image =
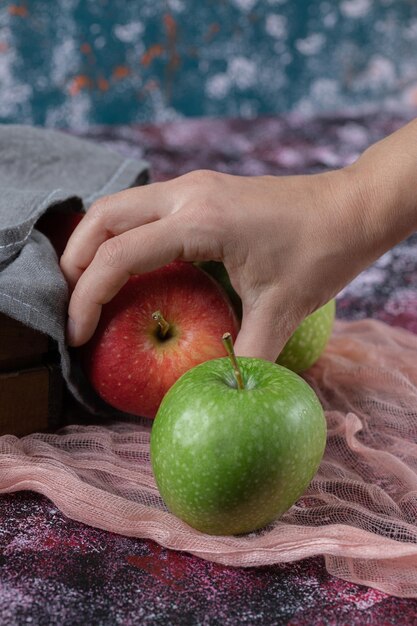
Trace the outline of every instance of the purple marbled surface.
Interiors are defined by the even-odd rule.
[[[229,568],[161,548],[156,543],[122,537],[69,520],[47,499],[36,494],[23,492],[0,497],[0,624],[76,625],[81,624],[219,625],[256,624],[263,625],[364,625],[417,624],[417,600],[392,598],[381,592],[334,578],[327,573],[322,558],[312,558],[297,563],[255,568]],[[196,168],[209,168],[239,174],[282,174],[320,171],[349,163],[369,144],[406,122],[402,116],[371,115],[367,118],[277,119],[269,118],[247,121],[201,120],[172,123],[163,126],[96,128],[85,134],[131,156],[143,154],[151,161],[153,180],[163,180]],[[338,318],[353,319],[371,316],[417,333],[417,234],[385,255],[348,285],[338,297]]]

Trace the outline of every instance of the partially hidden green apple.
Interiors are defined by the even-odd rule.
[[[265,360],[246,357],[235,358],[235,371],[228,357],[207,361],[189,370],[172,386],[163,399],[152,427],[150,448],[153,473],[162,498],[171,512],[197,530],[213,535],[232,535],[246,533],[262,528],[286,512],[304,492],[315,474],[322,458],[326,441],[326,422],[320,402],[311,387],[298,375],[283,367]]]
[[[285,345],[276,362],[297,373],[301,373],[313,365],[318,359],[324,350],[332,333],[335,317],[336,307],[334,298],[304,319]],[[242,312],[242,302],[232,286],[226,269],[222,263],[214,261],[198,262],[199,267],[208,273],[222,285],[233,305],[237,315],[241,320]]]
[[[305,318],[295,331],[286,344],[277,359],[277,363],[298,373],[306,370],[314,364],[323,352],[331,335],[335,318],[336,305],[334,298],[313,313]]]

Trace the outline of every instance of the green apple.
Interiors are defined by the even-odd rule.
[[[163,500],[171,512],[197,530],[214,535],[230,535],[247,533],[263,527],[284,513],[303,494],[317,470],[323,455],[326,441],[326,423],[320,402],[311,387],[298,375],[279,365],[260,359],[241,357],[235,360],[240,373],[241,389],[229,359],[225,357],[204,362],[185,373],[170,389],[163,399],[153,424],[151,435],[151,463],[156,482]]]
[[[336,308],[334,298],[305,318],[288,341],[278,358],[276,362],[295,372],[299,373],[311,367],[318,359],[324,350],[332,333]],[[222,262],[206,261],[197,263],[199,267],[208,273],[222,285],[233,305],[237,315],[241,320],[242,314],[242,302],[232,286],[227,271]]]
[[[335,312],[336,308],[334,298],[326,304],[304,319],[287,342],[277,359],[277,363],[295,372],[299,373],[307,369],[316,362],[324,350],[331,335],[335,317]]]

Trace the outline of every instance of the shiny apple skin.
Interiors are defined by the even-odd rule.
[[[305,491],[319,466],[326,445],[326,422],[321,405],[314,391],[301,377],[289,370],[271,362],[247,357],[238,358],[245,386],[244,390],[238,390],[228,357],[204,363],[190,370],[180,378],[164,397],[152,427],[151,438],[151,463],[159,491],[169,510],[192,527],[202,532],[217,535],[231,535],[251,532],[263,527],[282,515]]]
[[[93,337],[82,350],[83,367],[90,382],[102,399],[115,408],[124,412],[153,419],[162,399],[167,391],[179,377],[192,367],[207,360],[225,355],[222,339],[223,333],[229,332],[236,338],[239,324],[231,304],[222,288],[208,275],[190,263],[176,261],[160,269],[144,274],[132,276],[114,298],[104,306],[98,327]],[[151,316],[158,309],[170,325],[169,338],[161,339],[158,325]]]

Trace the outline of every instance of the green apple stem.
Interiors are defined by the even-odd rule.
[[[232,335],[228,332],[223,335],[222,340],[231,362],[238,389],[241,390],[245,389],[241,372],[234,350],[233,345]]]
[[[159,327],[159,331],[162,338],[166,338],[165,337],[170,329],[170,325],[169,324],[165,319],[162,314],[159,310],[152,314],[152,318],[158,323]]]

